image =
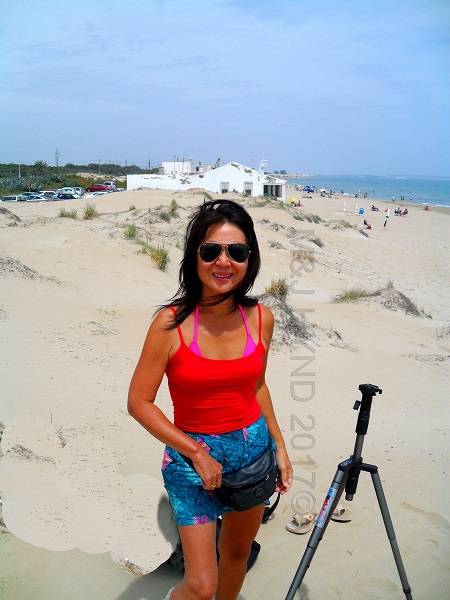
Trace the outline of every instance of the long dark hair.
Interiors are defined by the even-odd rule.
[[[256,304],[259,299],[246,295],[252,288],[259,271],[261,262],[259,249],[252,219],[247,211],[240,205],[232,200],[218,200],[204,202],[191,217],[187,227],[184,246],[184,255],[180,265],[178,290],[169,303],[160,307],[160,309],[170,306],[178,307],[177,316],[174,320],[173,327],[180,325],[201,301],[202,285],[197,270],[197,252],[210,227],[219,224],[229,223],[239,228],[244,234],[250,250],[246,275],[238,285],[232,290],[208,299],[208,305],[216,305],[229,298],[233,298],[233,304],[231,310],[236,310],[238,304],[252,306]]]

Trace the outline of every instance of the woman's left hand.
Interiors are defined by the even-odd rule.
[[[292,484],[293,470],[290,460],[285,449],[277,450],[276,454],[277,458],[277,483],[275,491],[284,494],[289,490]]]

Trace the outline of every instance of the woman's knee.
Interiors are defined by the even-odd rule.
[[[210,600],[213,598],[217,588],[218,579],[217,574],[217,569],[212,572],[199,572],[190,575],[186,573],[185,575],[184,582],[192,596],[199,600]]]
[[[238,564],[243,564],[247,562],[250,552],[251,548],[251,544],[237,542],[231,545],[229,544],[225,544],[221,545],[219,542],[219,549],[220,560],[228,562]]]

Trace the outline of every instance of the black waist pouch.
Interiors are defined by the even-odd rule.
[[[270,445],[265,452],[252,463],[236,471],[228,473],[222,475],[222,485],[214,490],[216,497],[225,505],[233,508],[238,511],[244,511],[261,504],[271,497],[275,490],[276,484],[276,470],[274,453]]]

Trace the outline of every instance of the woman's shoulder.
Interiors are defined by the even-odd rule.
[[[175,315],[172,307],[166,307],[159,310],[156,314],[151,324],[151,329],[159,331],[171,331],[174,327],[174,321]]]

